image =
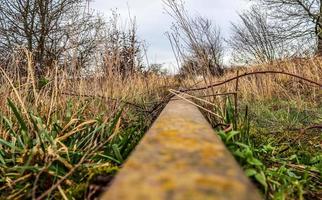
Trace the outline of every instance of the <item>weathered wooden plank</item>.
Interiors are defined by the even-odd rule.
[[[182,100],[170,101],[166,107],[129,158],[107,191],[102,197],[103,200],[171,200],[209,199],[250,200],[261,199],[259,194],[242,171],[234,159],[214,132],[212,128],[196,107]]]

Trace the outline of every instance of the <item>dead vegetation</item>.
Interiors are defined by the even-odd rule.
[[[167,33],[180,69],[177,75],[163,73],[159,64],[146,65],[143,61],[145,50],[137,34],[136,22],[132,18],[125,28],[121,26],[119,15],[115,11],[109,21],[105,22],[99,17],[82,9],[87,6],[85,1],[60,0],[40,1],[27,0],[18,2],[2,1],[0,8],[0,28],[0,49],[1,53],[0,78],[0,183],[1,199],[94,199],[116,172],[165,104],[174,96],[180,96],[200,108],[248,175],[259,188],[266,199],[318,199],[321,194],[321,176],[322,72],[322,59],[312,54],[319,54],[320,33],[319,14],[316,1],[302,5],[300,0],[291,5],[300,10],[297,19],[302,20],[307,31],[312,31],[312,25],[302,11],[308,5],[312,5],[310,13],[318,13],[308,18],[313,18],[316,25],[315,35],[319,40],[307,43],[309,51],[298,52],[294,45],[284,46],[288,39],[275,37],[278,30],[292,26],[272,27],[266,17],[260,12],[247,12],[240,15],[243,23],[234,26],[234,35],[229,43],[235,52],[242,56],[238,67],[227,68],[223,63],[224,43],[220,30],[213,22],[203,17],[192,17],[181,2],[165,0],[167,11],[175,21],[172,31]],[[265,0],[266,5],[277,5],[284,2]],[[57,8],[56,12],[44,12],[51,7]],[[77,5],[77,12],[69,12],[73,5]],[[57,22],[54,27],[50,26],[51,21],[47,17]],[[59,42],[57,38],[66,38],[66,43]],[[13,20],[16,14],[20,16],[18,21]],[[290,5],[290,1],[285,1],[283,5]],[[318,51],[311,45],[318,45]],[[249,62],[253,65],[240,65]],[[301,35],[307,39],[306,32]],[[300,40],[291,44],[299,44]],[[15,40],[15,45],[9,46]]]

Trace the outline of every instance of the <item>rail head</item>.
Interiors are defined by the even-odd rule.
[[[207,121],[202,115],[198,108],[183,100],[173,99],[168,104],[150,129],[143,138],[117,175],[108,189],[101,197],[102,200],[166,200],[170,199],[177,200],[203,199],[256,200],[261,198],[258,192],[245,175],[233,157],[215,133]]]

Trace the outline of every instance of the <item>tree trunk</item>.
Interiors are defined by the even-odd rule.
[[[322,57],[322,37],[320,36],[318,36],[318,42],[317,46],[316,55]]]
[[[316,54],[317,56],[321,56],[322,58],[322,0],[320,0],[320,11],[318,19],[316,23],[317,23],[316,27],[318,43],[317,41],[317,50]]]

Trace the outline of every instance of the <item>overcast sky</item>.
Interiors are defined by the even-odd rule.
[[[169,68],[175,67],[176,65],[169,41],[165,35],[165,32],[170,30],[171,24],[174,20],[166,14],[164,10],[164,6],[161,0],[94,0],[91,4],[92,8],[108,17],[111,13],[111,9],[117,9],[123,19],[128,18],[130,10],[131,17],[136,16],[139,38],[145,40],[148,45],[148,55],[150,63],[164,63]],[[212,20],[216,24],[221,27],[222,31],[224,37],[229,37],[231,28],[230,23],[239,19],[237,13],[247,8],[248,0],[186,0],[187,11],[194,15],[199,14]]]

